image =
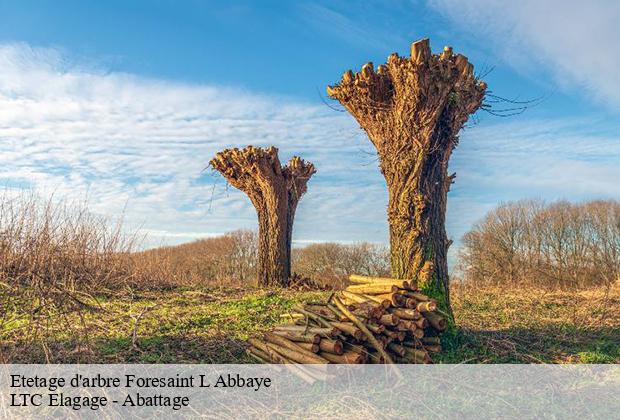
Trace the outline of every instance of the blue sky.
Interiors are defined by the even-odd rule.
[[[387,237],[385,217],[386,191],[369,142],[351,117],[323,104],[325,86],[337,80],[345,69],[357,69],[366,62],[382,63],[392,51],[406,55],[412,41],[429,36],[435,52],[447,44],[469,57],[479,71],[494,68],[485,79],[493,92],[508,98],[545,98],[522,115],[501,119],[482,112],[465,131],[449,165],[458,177],[449,198],[448,233],[456,240],[491,207],[502,201],[524,198],[568,199],[617,198],[620,194],[620,86],[617,81],[620,52],[620,6],[614,2],[521,1],[517,2],[432,0],[428,1],[357,2],[107,1],[0,1],[0,181],[10,189],[31,188],[41,193],[87,200],[92,211],[112,217],[123,212],[127,225],[149,233],[149,244],[176,243],[240,228],[256,227],[252,206],[242,194],[226,187],[222,179],[203,169],[212,155],[224,146],[277,145],[284,159],[296,154],[315,162],[318,172],[300,206],[294,235],[297,245],[325,240],[386,242]]]

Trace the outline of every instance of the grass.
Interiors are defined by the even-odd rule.
[[[205,289],[190,288],[164,291],[152,291],[126,296],[99,298],[97,309],[83,313],[82,317],[75,315],[71,317],[57,315],[57,327],[46,330],[45,346],[38,340],[32,340],[33,331],[24,331],[22,321],[6,325],[0,331],[0,354],[7,355],[5,362],[122,363],[229,363],[248,362],[244,352],[244,341],[251,335],[267,329],[281,321],[280,315],[286,312],[297,302],[319,298],[320,294],[315,292],[295,293],[279,290]]]
[[[458,331],[445,339],[445,351],[436,358],[438,362],[455,363],[620,363],[620,286],[608,291],[603,289],[584,291],[550,291],[532,288],[512,290],[508,288],[486,288],[478,290],[456,290],[453,296],[456,322],[459,327]]]
[[[137,294],[100,297],[97,309],[85,312],[82,318],[76,314],[57,314],[56,323],[46,330],[45,340],[31,340],[35,331],[27,330],[28,323],[19,319],[0,328],[0,362],[131,363],[242,363],[249,362],[244,353],[244,341],[282,321],[280,315],[286,313],[296,302],[320,299],[326,292],[298,293],[284,290],[184,288],[165,291],[150,291]],[[437,363],[620,363],[620,290],[569,292],[550,292],[536,289],[520,290],[487,288],[478,290],[454,289],[453,306],[458,329],[444,338],[444,351],[434,357]]]
[[[246,261],[251,249],[252,235],[243,232],[179,247],[135,254],[132,250],[136,237],[123,235],[120,223],[110,226],[108,221],[89,214],[84,207],[59,200],[41,201],[37,196],[4,194],[0,200],[0,362],[107,363],[222,363],[245,362],[244,342],[250,335],[258,335],[280,321],[280,316],[297,302],[321,297],[321,293],[297,293],[289,291],[232,288],[231,285],[247,284],[254,263]],[[611,363],[620,361],[620,285],[611,291],[552,292],[524,287],[520,289],[495,288],[473,289],[455,288],[452,294],[457,327],[444,336],[444,351],[434,359],[442,363]],[[314,273],[319,265],[333,268],[326,254],[359,268],[367,261],[380,268],[382,257],[372,249],[363,246],[345,258],[330,247],[310,247],[306,270]],[[337,270],[342,278],[350,268]]]

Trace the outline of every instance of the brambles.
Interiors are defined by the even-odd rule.
[[[63,329],[67,335],[73,335],[78,345],[86,328],[85,324],[76,321],[85,312],[98,310],[99,306],[96,295],[110,288],[119,288],[130,284],[141,275],[128,257],[134,243],[134,237],[122,234],[120,222],[110,227],[106,220],[93,215],[74,203],[43,201],[34,194],[6,192],[0,199],[0,334],[6,329],[20,328],[22,342],[40,342],[49,361],[50,356],[47,349],[46,336],[57,329]]]
[[[431,54],[428,38],[412,43],[411,56],[407,58],[393,54],[389,56],[385,65],[380,65],[375,69],[372,63],[366,63],[358,73],[346,71],[337,85],[327,87],[328,95],[337,100],[352,114],[366,132],[377,151],[380,161],[380,168],[388,186],[388,221],[390,230],[391,264],[392,277],[401,278],[417,278],[424,289],[437,290],[445,296],[445,302],[449,306],[447,251],[449,244],[445,230],[445,218],[447,194],[455,175],[447,176],[448,161],[453,149],[458,144],[458,134],[470,115],[481,107],[487,85],[474,76],[473,67],[463,55],[453,53],[449,46],[440,54]],[[433,270],[420,280],[420,272],[428,261],[433,261]]]
[[[316,171],[312,164],[294,156],[285,166],[281,166],[278,156],[278,150],[274,147],[265,149],[248,146],[243,149],[227,149],[219,153],[210,161],[210,165],[223,175],[230,184],[247,194],[257,211],[259,227],[258,270],[259,286],[287,286],[291,275],[291,253],[293,221],[298,203],[307,188],[307,182]]]

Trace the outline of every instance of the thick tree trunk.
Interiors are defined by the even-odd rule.
[[[392,275],[399,278],[416,279],[419,285],[445,304],[445,309],[450,309],[447,264],[447,251],[449,244],[445,229],[445,220],[447,193],[453,177],[447,175],[448,160],[458,141],[458,133],[470,115],[481,106],[487,85],[474,76],[473,67],[463,55],[453,55],[452,48],[446,47],[441,54],[432,55],[429,42],[426,38],[411,45],[411,57],[401,57],[394,53],[388,57],[387,63],[374,68],[372,63],[365,64],[358,73],[346,71],[338,84],[327,88],[328,95],[338,100],[357,120],[377,149],[389,193],[388,216],[390,235]]]
[[[451,179],[447,174],[447,168],[438,153],[412,156],[407,161],[413,163],[411,170],[405,172],[408,176],[387,180],[388,190],[388,218],[390,241],[391,270],[393,277],[407,279],[417,279],[419,287],[424,289],[435,288],[449,300],[447,253],[448,240],[445,228],[445,219],[447,195]],[[421,168],[417,173],[413,168]]]
[[[264,209],[258,212],[259,227],[258,266],[258,280],[260,286],[278,285],[283,286],[287,285],[290,275],[290,261],[289,257],[290,253],[286,239],[288,235],[288,228],[286,218],[276,212],[269,209]]]
[[[296,208],[301,197],[306,191],[307,180],[315,173],[314,166],[297,157],[292,158],[286,166],[281,168],[276,148],[262,149],[249,146],[244,149],[228,149],[220,153],[210,162],[213,167],[225,176],[230,183],[247,194],[256,208],[259,228],[258,265],[258,285],[263,286],[288,286],[291,275],[291,254],[293,222]]]

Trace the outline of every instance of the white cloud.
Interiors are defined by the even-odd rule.
[[[487,211],[500,202],[517,200],[525,198],[541,198],[549,201],[563,199],[574,201],[597,199],[617,199],[620,195],[620,124],[613,125],[594,118],[585,118],[580,120],[570,119],[510,121],[489,125],[481,124],[463,132],[460,144],[450,161],[450,169],[457,172],[456,182],[452,187],[448,204],[448,230],[455,239],[459,238]]]
[[[340,10],[336,10],[338,5],[332,3],[329,7],[316,3],[303,3],[299,5],[300,13],[306,22],[314,27],[321,33],[326,32],[333,36],[344,40],[354,46],[370,47],[377,50],[388,51],[395,45],[401,45],[407,41],[405,37],[393,30],[391,19],[394,13],[394,8],[389,8],[386,14],[382,7],[377,8],[371,3],[360,3],[352,7],[348,4],[341,5]]]
[[[587,1],[541,0],[504,1],[488,0],[429,0],[431,6],[448,16],[458,27],[472,34],[496,52],[508,64],[525,74],[540,74],[542,69],[552,73],[558,85],[562,87],[577,86],[585,91],[587,96],[591,95],[616,109],[620,103],[620,85],[617,80],[620,51],[620,2],[600,0]]]
[[[296,153],[316,163],[318,170],[298,210],[295,231],[296,244],[320,241],[387,241],[385,187],[373,156],[367,154],[372,148],[350,116],[330,110],[322,104],[312,105],[226,88],[175,83],[75,66],[55,50],[33,49],[26,45],[0,45],[0,184],[34,188],[40,192],[88,200],[91,210],[114,217],[124,212],[127,223],[150,234],[152,245],[181,242],[241,228],[255,228],[257,219],[248,198],[233,188],[226,189],[224,180],[203,171],[209,159],[221,148],[251,144],[278,146],[284,159]],[[620,196],[618,163],[620,156],[618,126],[601,132],[599,121],[588,119],[580,121],[528,121],[512,119],[491,126],[484,122],[465,132],[449,167],[458,175],[449,199],[448,232],[456,240],[489,208],[500,201],[534,196],[574,199]]]
[[[309,192],[299,207],[296,237],[326,238],[332,240],[373,240],[377,231],[385,232],[381,205],[369,212],[367,207],[385,200],[378,171],[363,165],[368,159],[359,149],[369,147],[351,119],[324,106],[295,103],[285,98],[263,96],[228,88],[175,83],[75,66],[58,51],[19,45],[0,45],[0,183],[35,187],[39,192],[82,198],[87,195],[92,211],[108,215],[118,215],[126,208],[125,217],[130,226],[140,226],[154,238],[152,243],[175,242],[256,225],[254,210],[246,196],[232,188],[226,189],[224,180],[204,170],[210,158],[222,148],[252,144],[260,146],[275,145],[279,147],[283,161],[297,153],[316,164],[320,172],[310,181]],[[345,230],[350,223],[379,224],[375,231]]]

